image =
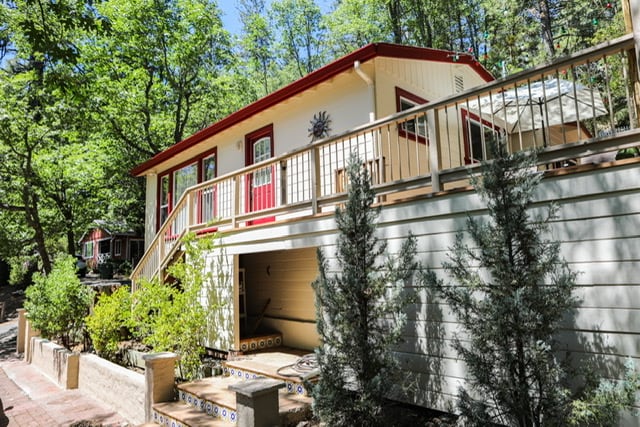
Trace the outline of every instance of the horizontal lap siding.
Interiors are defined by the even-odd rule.
[[[551,239],[561,241],[560,249],[570,268],[578,273],[576,295],[580,301],[578,310],[563,320],[559,336],[561,350],[570,352],[575,361],[590,359],[606,378],[622,378],[624,361],[630,356],[640,370],[640,191],[638,178],[640,169],[636,164],[558,177],[544,178],[537,191],[537,200],[531,210],[532,217],[544,215],[550,202],[555,202],[558,207],[558,217],[551,222]],[[464,383],[465,367],[451,347],[454,335],[463,340],[467,337],[460,329],[448,307],[425,291],[421,296],[421,303],[409,308],[402,342],[397,347],[397,358],[408,372],[405,377],[414,377],[419,385],[415,394],[405,399],[442,409],[451,403],[458,387]],[[418,238],[417,256],[423,264],[433,268],[441,278],[447,277],[440,264],[447,260],[457,232],[466,228],[467,217],[488,220],[482,203],[473,192],[463,192],[384,208],[379,221],[378,236],[387,240],[389,253],[396,253],[409,231]],[[335,245],[324,247],[332,267],[336,269]],[[439,363],[434,363],[430,356],[438,356]],[[435,388],[439,393],[424,392]],[[429,384],[436,377],[436,384]]]
[[[547,203],[554,202],[558,205],[558,218],[553,220],[551,238],[561,242],[560,249],[570,268],[578,273],[576,295],[580,300],[580,309],[564,319],[559,336],[561,350],[570,352],[578,359],[590,358],[606,377],[621,378],[623,363],[630,356],[640,370],[640,212],[640,168],[637,163],[561,176],[544,178],[537,190],[536,201],[530,212],[534,216],[545,215]],[[454,403],[458,387],[464,384],[464,366],[451,347],[454,336],[466,339],[446,305],[423,290],[419,303],[408,310],[408,319],[402,342],[395,348],[398,358],[408,371],[403,373],[404,378],[418,386],[404,400],[446,410]],[[378,224],[378,237],[387,240],[389,253],[396,253],[405,237],[412,233],[417,239],[417,258],[426,266],[432,267],[440,277],[447,277],[440,264],[445,261],[458,231],[465,229],[468,216],[487,220],[484,205],[474,192],[462,191],[383,207]],[[287,250],[298,247],[319,247],[324,251],[331,271],[337,272],[335,221],[330,215],[296,223],[276,224],[264,230],[247,230],[246,234],[230,236],[227,240],[229,251],[237,253]],[[272,273],[277,277],[287,269],[298,269],[297,263],[291,259],[276,268],[272,264]],[[308,315],[312,317],[312,293],[306,293],[309,300]],[[304,278],[310,283],[315,277]]]

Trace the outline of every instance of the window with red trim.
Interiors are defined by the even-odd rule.
[[[399,136],[423,143],[426,143],[427,129],[426,115],[421,115],[421,117],[403,122],[399,127]],[[396,96],[396,100],[397,112],[404,111],[415,107],[419,105],[423,105],[428,103],[428,101],[420,97],[398,87],[395,88]]]
[[[170,170],[159,176],[158,181],[158,219],[157,230],[161,227],[186,189],[198,183],[210,180],[216,177],[217,171],[217,149],[213,149]]]
[[[464,127],[464,138],[465,164],[477,163],[486,160],[490,158],[489,149],[489,141],[499,139],[503,133],[502,129],[486,120],[482,119],[475,114],[462,109],[462,120]]]

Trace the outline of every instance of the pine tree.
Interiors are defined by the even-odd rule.
[[[562,382],[566,379],[565,369],[554,355],[554,336],[564,315],[576,308],[577,300],[572,294],[576,276],[560,256],[558,243],[548,240],[549,222],[555,217],[556,207],[550,206],[545,217],[532,219],[529,215],[535,189],[541,178],[539,173],[532,172],[535,155],[528,153],[507,154],[504,144],[493,144],[493,161],[485,165],[481,178],[474,180],[475,187],[487,205],[490,221],[486,222],[468,218],[468,229],[473,245],[469,245],[462,234],[458,235],[448,262],[443,265],[455,282],[446,284],[429,271],[429,282],[436,286],[458,319],[469,341],[456,340],[454,346],[468,367],[470,392],[461,388],[459,405],[462,413],[475,425],[501,424],[518,426],[565,425],[571,409],[569,392]]]
[[[382,425],[382,409],[389,387],[399,370],[390,350],[398,340],[406,318],[402,309],[408,301],[402,287],[419,267],[414,258],[416,244],[413,236],[406,239],[396,257],[386,256],[386,244],[375,236],[379,208],[372,207],[374,200],[368,172],[353,156],[347,169],[349,182],[348,200],[344,208],[336,210],[336,220],[339,231],[336,254],[339,272],[331,275],[329,263],[322,250],[318,251],[320,275],[313,285],[316,295],[317,325],[322,345],[316,350],[321,377],[313,389],[314,413],[329,426],[371,426]]]

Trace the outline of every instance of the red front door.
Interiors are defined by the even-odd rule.
[[[253,212],[275,207],[274,175],[274,167],[270,165],[255,171],[247,176],[247,189],[246,212]],[[273,129],[271,125],[250,134],[246,136],[246,166],[267,160],[273,156]]]

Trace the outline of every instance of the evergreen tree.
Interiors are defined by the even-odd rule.
[[[372,207],[374,197],[368,172],[353,156],[347,169],[349,182],[348,200],[344,208],[336,211],[336,220],[339,231],[336,253],[339,273],[331,274],[329,263],[322,251],[318,251],[320,275],[313,285],[316,295],[317,325],[322,343],[316,352],[321,375],[319,383],[313,388],[314,410],[321,420],[332,426],[373,426],[382,424],[381,413],[384,399],[395,376],[399,371],[391,353],[391,346],[397,343],[406,320],[402,310],[408,300],[402,286],[419,267],[414,258],[416,247],[415,239],[410,237],[404,241],[397,257],[385,256],[386,246],[375,236],[378,208]]]
[[[547,240],[550,222],[555,216],[556,208],[552,205],[543,218],[531,218],[528,213],[541,174],[532,172],[536,155],[524,152],[508,154],[503,144],[491,144],[493,161],[485,165],[481,178],[473,180],[474,186],[487,205],[490,221],[484,222],[468,218],[468,231],[474,245],[469,245],[461,233],[457,236],[449,262],[442,264],[455,281],[447,285],[431,271],[427,273],[427,281],[438,289],[458,319],[466,335],[465,341],[454,339],[454,346],[468,367],[470,392],[461,388],[459,408],[471,425],[485,426],[495,423],[519,427],[581,425],[578,419],[585,419],[579,408],[587,406],[596,413],[591,419],[615,419],[617,409],[633,404],[635,400],[624,393],[637,388],[637,376],[631,368],[627,373],[628,379],[618,388],[605,381],[600,382],[600,390],[582,390],[585,402],[572,395],[566,384],[568,373],[566,365],[555,357],[555,336],[564,315],[576,308],[577,300],[572,294],[575,284],[576,273],[572,272],[560,255],[558,242]],[[612,403],[602,406],[605,396],[611,397]],[[602,390],[616,390],[607,395]]]

